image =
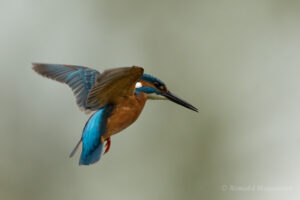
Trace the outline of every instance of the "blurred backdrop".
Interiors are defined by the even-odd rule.
[[[300,93],[299,89],[300,79],[300,6],[299,1],[260,0],[248,1],[209,1],[191,0],[187,1],[161,0],[142,1],[138,0],[51,0],[0,0],[0,88],[1,94],[0,103],[0,198],[5,200],[18,199],[42,200],[59,199],[107,199],[153,200],[210,199],[222,200],[246,199],[299,199],[300,193],[300,136]],[[79,139],[88,116],[78,110],[71,90],[65,85],[43,78],[32,71],[30,62],[62,63],[89,66],[101,71],[107,68],[136,65],[144,67],[146,73],[153,74],[166,82],[168,88],[200,109],[198,114],[169,102],[148,102],[141,116],[131,127],[112,137],[112,150],[97,164],[86,167],[78,166],[79,152],[72,160],[67,157]]]

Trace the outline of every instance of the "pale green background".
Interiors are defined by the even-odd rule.
[[[0,0],[0,103],[0,196],[1,200],[21,199],[36,200],[83,199],[176,200],[187,199],[238,200],[299,199],[300,195],[300,14],[300,1],[259,0],[237,1],[105,0],[48,0]],[[101,71],[107,68],[136,65],[144,66],[146,72],[154,75],[166,82],[169,89],[199,108],[198,114],[169,102],[148,102],[142,114],[135,124],[112,138],[112,149],[96,166],[78,167],[78,154],[72,159],[67,158],[79,138],[88,116],[79,111],[71,91],[67,86],[40,77],[31,70],[32,61],[41,62],[75,64],[93,67]],[[256,187],[252,192],[248,187]]]

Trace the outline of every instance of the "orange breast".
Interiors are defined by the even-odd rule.
[[[143,109],[144,106],[146,101],[146,94],[142,93],[141,92],[139,96],[137,96],[123,97],[118,100],[112,113],[107,122],[107,130],[105,134],[103,135],[104,139],[106,139],[112,135],[117,133],[128,127],[130,125],[137,119]]]

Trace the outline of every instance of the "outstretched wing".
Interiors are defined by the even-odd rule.
[[[72,89],[74,94],[76,98],[77,105],[84,111],[88,112],[91,110],[87,106],[86,102],[87,100],[88,94],[90,90],[94,84],[96,79],[100,74],[98,71],[85,67],[81,66],[69,65],[53,64],[49,64],[33,63],[33,69],[39,74],[46,77],[60,82],[65,83]]]
[[[99,109],[108,104],[113,104],[121,97],[131,96],[134,95],[135,85],[138,80],[142,77],[143,73],[143,68],[135,66],[131,67],[116,68],[114,69],[104,71],[97,79],[94,86],[93,86],[88,95],[87,102],[87,107],[93,110]]]

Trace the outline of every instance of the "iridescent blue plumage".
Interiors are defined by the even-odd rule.
[[[154,94],[159,94],[159,91],[156,89],[152,87],[139,87],[141,88],[137,88],[135,89],[135,93],[139,95],[139,92],[143,92],[147,94],[156,93]]]
[[[106,131],[107,119],[110,115],[112,111],[113,107],[109,105],[108,105],[99,110],[93,115],[91,117],[86,124],[82,134],[82,150],[79,163],[81,165],[87,165],[92,164],[96,162],[100,159],[103,147],[103,143],[101,141],[101,137]]]
[[[99,74],[97,71],[88,70],[83,68],[77,68],[79,69],[71,73],[66,77],[65,81],[72,89],[77,98],[76,97],[77,103],[80,107],[86,107],[86,100],[89,92],[93,85],[94,85],[96,77],[100,75]]]
[[[151,83],[157,82],[162,85],[165,85],[164,82],[163,82],[159,79],[151,75],[147,74],[143,74],[141,79],[144,81]]]

